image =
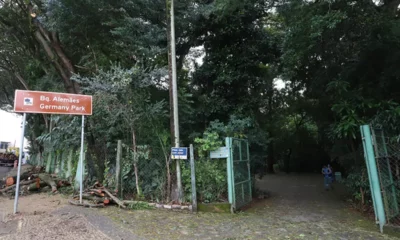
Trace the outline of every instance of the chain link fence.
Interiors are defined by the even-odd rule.
[[[400,143],[398,137],[387,136],[382,128],[373,128],[372,130],[374,151],[378,171],[379,179],[386,218],[386,222],[389,224],[400,225],[399,198],[400,200]]]
[[[129,200],[133,199],[138,200],[143,200],[155,202],[166,202],[170,200],[171,178],[171,168],[172,168],[169,154],[162,149],[148,145],[140,145],[136,147],[136,151],[133,151],[131,147],[124,144],[122,144],[121,158],[120,163],[120,196],[122,199]]]
[[[231,139],[232,149],[232,160],[233,164],[232,168],[232,172],[234,179],[234,208],[239,209],[247,204],[252,201],[252,190],[250,168],[250,160],[248,144],[247,140],[237,139]]]
[[[165,203],[171,203],[178,198],[176,182],[176,161],[170,159],[170,148],[164,148],[160,145],[155,146],[149,145],[137,145],[134,149],[131,143],[120,142],[107,147],[107,153],[97,155],[85,146],[84,153],[84,189],[87,189],[100,179],[96,177],[104,175],[103,185],[117,195],[119,199]],[[199,203],[229,203],[229,180],[233,195],[233,202],[236,208],[240,208],[250,202],[252,198],[249,151],[247,141],[236,139],[232,139],[229,145],[231,149],[229,161],[225,158],[212,159],[206,154],[202,154],[194,148],[196,187],[197,199]],[[56,173],[59,177],[67,179],[72,183],[76,183],[79,166],[80,148],[75,149],[55,150],[48,148],[44,152],[32,154],[29,164],[40,166],[48,173]],[[183,194],[182,199],[184,204],[192,203],[192,190],[190,160],[188,155],[188,160],[180,160],[182,185]],[[104,169],[98,164],[104,162]],[[74,184],[76,191],[80,185]]]

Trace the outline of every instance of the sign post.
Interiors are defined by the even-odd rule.
[[[24,113],[23,116],[22,124],[21,128],[22,128],[21,134],[20,145],[19,158],[18,163],[17,178],[15,195],[14,210],[14,214],[18,213],[17,212],[18,201],[19,195],[20,179],[20,175],[22,159],[23,152],[24,146],[24,137],[26,118],[26,113]]]
[[[20,182],[20,171],[21,167],[24,137],[26,118],[26,113],[56,114],[73,115],[82,115],[81,141],[80,162],[80,166],[81,170],[80,175],[80,201],[82,204],[83,180],[83,169],[84,135],[84,115],[92,115],[92,96],[84,95],[49,92],[34,91],[16,90],[14,104],[14,112],[19,113],[23,113],[23,117],[21,138],[17,180],[14,207],[14,214],[17,214]]]
[[[81,142],[80,157],[80,167],[81,171],[80,176],[80,202],[82,205],[83,188],[83,178],[84,174],[83,165],[83,161],[84,143],[84,114],[82,117],[81,138]]]

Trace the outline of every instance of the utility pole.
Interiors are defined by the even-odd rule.
[[[173,98],[173,109],[174,123],[175,143],[175,147],[179,147],[180,138],[179,137],[179,128],[178,105],[178,97],[177,78],[176,55],[175,31],[174,10],[174,0],[171,0],[170,12],[171,18],[171,50],[172,76]],[[176,161],[177,187],[178,189],[178,200],[180,204],[182,201],[182,189],[181,174],[180,161],[178,158]]]

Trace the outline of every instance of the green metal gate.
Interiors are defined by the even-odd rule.
[[[382,128],[375,128],[368,125],[360,126],[363,142],[364,152],[369,179],[375,215],[377,222],[380,226],[382,232],[383,230],[383,226],[387,224],[400,225],[400,203],[398,199],[400,198],[400,144],[397,137],[390,137],[386,136]]]
[[[250,158],[248,141],[246,139],[226,138],[226,145],[228,149],[227,167],[228,187],[229,201],[232,207],[232,212],[236,211],[246,205],[252,201],[252,189],[250,169]]]

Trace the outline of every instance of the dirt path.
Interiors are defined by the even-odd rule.
[[[186,213],[163,211],[136,211],[128,212],[117,209],[106,208],[100,212],[144,239],[322,239],[326,240],[333,239],[364,239],[397,239],[379,233],[377,228],[370,219],[366,219],[358,213],[349,209],[343,200],[343,190],[339,187],[333,191],[327,192],[323,189],[323,185],[321,177],[317,175],[270,175],[257,182],[260,187],[271,192],[273,196],[267,200],[254,203],[251,209],[234,215],[224,214],[200,213],[196,215]]]
[[[89,223],[84,215],[77,213],[57,213],[57,210],[65,208],[66,203],[66,199],[60,195],[38,194],[25,197],[21,196],[18,207],[19,214],[15,215],[12,214],[14,201],[11,199],[0,198],[0,213],[2,217],[0,220],[0,239],[14,240],[33,240],[52,239],[65,240],[69,239],[84,240],[107,240],[112,239]]]
[[[119,239],[257,239],[341,239],[397,239],[380,233],[370,219],[366,219],[356,212],[349,209],[342,200],[340,187],[331,192],[324,192],[321,177],[316,175],[274,175],[265,177],[256,184],[271,192],[273,197],[266,200],[255,202],[249,210],[234,215],[228,214],[175,212],[155,210],[143,210],[125,211],[112,206],[101,210],[93,209],[85,209],[66,205],[66,199],[60,196],[36,195],[21,198],[21,214],[15,217],[8,217],[5,223],[0,223],[0,239],[66,239]],[[12,211],[12,200],[0,199],[1,211]]]

